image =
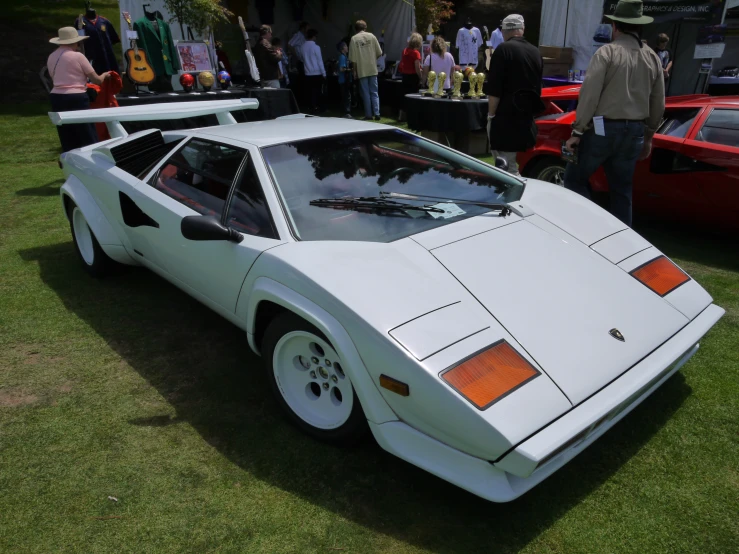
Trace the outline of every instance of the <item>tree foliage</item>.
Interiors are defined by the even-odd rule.
[[[172,21],[180,22],[180,26],[187,25],[195,34],[203,36],[218,23],[227,22],[234,14],[222,5],[222,0],[163,0],[167,10],[172,16]]]
[[[425,37],[428,26],[430,23],[435,31],[443,24],[453,17],[455,14],[453,1],[448,0],[415,0],[414,4],[415,6],[416,23],[418,31]]]

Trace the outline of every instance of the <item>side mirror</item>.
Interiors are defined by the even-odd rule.
[[[508,165],[507,161],[503,158],[498,156],[495,160],[495,167],[496,167],[504,171],[508,171]]]
[[[223,226],[215,216],[185,216],[181,222],[181,232],[184,237],[190,240],[199,241],[229,241],[239,243],[243,240],[243,235],[236,231]]]

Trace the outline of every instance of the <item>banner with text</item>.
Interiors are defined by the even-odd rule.
[[[680,21],[688,23],[708,23],[720,21],[724,8],[724,0],[644,0],[643,5],[643,11],[644,15],[653,17],[656,23],[675,21]],[[604,0],[604,15],[613,15],[617,4],[617,0]]]

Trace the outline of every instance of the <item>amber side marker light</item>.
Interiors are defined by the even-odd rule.
[[[384,388],[402,396],[409,396],[409,385],[386,375],[382,374],[380,377],[380,385]]]
[[[486,409],[496,402],[539,375],[539,371],[535,368],[506,342],[502,340],[492,346],[442,373],[441,378],[478,408],[482,410]]]
[[[665,256],[660,256],[638,267],[630,272],[632,276],[659,295],[663,297],[691,279],[691,278],[680,269]]]

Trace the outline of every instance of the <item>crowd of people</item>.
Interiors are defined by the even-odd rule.
[[[612,21],[613,40],[596,51],[587,69],[587,77],[581,88],[571,137],[564,146],[572,155],[564,174],[564,187],[590,198],[589,179],[600,166],[604,168],[609,184],[612,214],[631,225],[632,181],[637,161],[650,156],[652,140],[664,112],[666,86],[673,68],[672,54],[667,48],[669,37],[661,33],[654,50],[646,46],[641,29],[653,19],[643,15],[642,0],[619,0],[613,15],[606,16]],[[493,50],[483,91],[488,97],[487,133],[492,154],[511,173],[518,174],[517,154],[535,147],[537,136],[535,118],[544,108],[541,98],[543,61],[538,48],[526,41],[524,17],[512,13],[503,20],[490,39]],[[304,21],[289,41],[286,52],[269,25],[262,25],[253,54],[264,86],[278,88],[288,86],[291,74],[299,79],[298,95],[314,114],[322,110],[326,68],[321,48],[317,42],[318,32]],[[376,36],[368,31],[366,21],[359,20],[354,23],[354,34],[338,42],[337,74],[340,94],[340,113],[351,119],[351,90],[357,88],[362,101],[365,120],[379,120],[378,60],[384,59],[383,49]],[[64,27],[51,42],[59,47],[49,56],[47,66],[54,85],[49,98],[54,112],[89,108],[87,82],[102,83],[109,74],[98,75],[78,47],[88,37],[79,35],[73,27]],[[422,58],[423,38],[415,32],[410,35],[398,65],[404,95],[416,92],[426,83],[430,72],[447,74],[440,88],[451,89],[453,72],[460,70],[443,37],[435,36],[426,58]],[[57,126],[63,152],[97,142],[94,125]],[[400,110],[399,119],[405,119],[405,110]]]

